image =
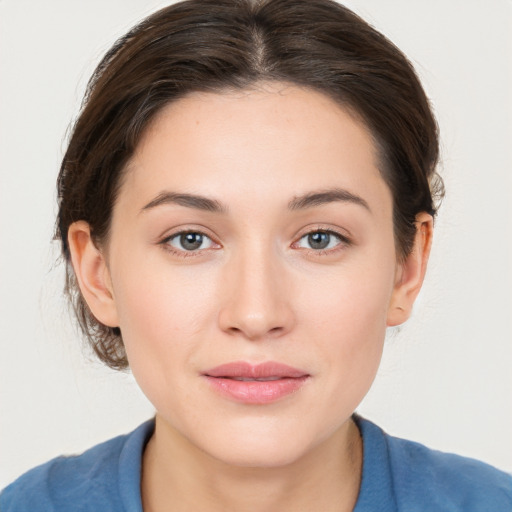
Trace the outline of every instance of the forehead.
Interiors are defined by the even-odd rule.
[[[128,166],[123,186],[133,190],[138,198],[153,195],[165,189],[204,194],[219,197],[270,200],[278,193],[284,201],[313,189],[340,187],[348,189],[368,188],[365,193],[390,195],[379,171],[376,148],[370,133],[365,126],[345,109],[328,97],[313,90],[285,84],[271,83],[248,90],[213,93],[193,93],[163,108],[151,123],[141,140]]]

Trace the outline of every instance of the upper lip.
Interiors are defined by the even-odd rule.
[[[308,376],[308,372],[278,362],[270,361],[258,364],[253,364],[243,361],[236,361],[219,365],[204,372],[205,376],[221,378],[237,378],[252,379],[275,378],[298,378]]]

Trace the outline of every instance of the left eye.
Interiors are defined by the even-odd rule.
[[[213,247],[214,243],[208,236],[198,232],[185,232],[174,235],[167,239],[166,243],[175,249],[183,251],[195,251],[201,249],[207,249]]]
[[[338,245],[343,242],[342,237],[332,232],[324,231],[315,231],[301,237],[297,244],[298,247],[303,248],[317,250],[322,250],[334,248]]]

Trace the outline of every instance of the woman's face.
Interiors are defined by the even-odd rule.
[[[298,87],[268,84],[254,91],[193,94],[166,107],[148,129],[128,166],[114,210],[108,249],[108,271],[115,309],[133,374],[170,433],[216,458],[239,465],[268,466],[293,462],[341,430],[368,390],[376,374],[398,273],[393,235],[391,193],[378,171],[375,147],[366,128],[323,94]]]

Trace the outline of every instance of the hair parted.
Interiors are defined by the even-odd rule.
[[[351,11],[333,0],[185,0],[160,10],[144,20],[116,42],[103,58],[89,81],[80,114],[73,129],[57,182],[59,207],[56,230],[66,264],[66,287],[82,330],[100,359],[112,368],[121,369],[128,366],[120,330],[103,325],[94,318],[79,290],[71,264],[67,237],[69,226],[80,219],[89,223],[94,241],[99,245],[108,239],[112,213],[124,169],[148,124],[163,107],[191,92],[218,92],[248,88],[260,82],[279,81],[311,88],[327,95],[359,117],[369,129],[379,150],[381,174],[392,192],[395,239],[398,257],[403,259],[411,250],[416,230],[415,217],[421,211],[435,214],[444,186],[436,171],[438,156],[438,129],[427,98],[410,62],[390,41]]]

